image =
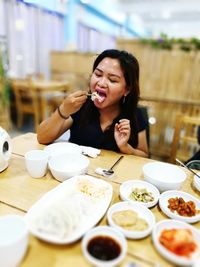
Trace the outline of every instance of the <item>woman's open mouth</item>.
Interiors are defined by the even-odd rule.
[[[96,100],[100,103],[104,102],[104,100],[105,100],[107,95],[106,94],[104,91],[100,90],[96,90],[95,94],[96,92],[98,96],[95,100]]]

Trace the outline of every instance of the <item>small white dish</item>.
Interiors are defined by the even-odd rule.
[[[130,180],[121,184],[119,191],[120,193],[120,198],[124,201],[129,201],[136,202],[140,203],[149,208],[154,206],[157,204],[160,194],[158,189],[153,185],[147,182],[140,180]],[[146,191],[152,194],[153,200],[148,202],[144,202],[131,199],[130,196],[131,192],[136,188],[142,189],[146,189]]]
[[[200,178],[198,176],[194,175],[193,180],[193,184],[195,188],[199,191],[200,191]],[[198,172],[197,173],[200,177],[200,172]]]
[[[123,202],[119,202],[115,204],[110,207],[107,213],[107,218],[109,225],[116,228],[122,232],[127,238],[134,239],[141,239],[149,235],[150,234],[155,223],[155,218],[153,214],[148,208],[141,204],[136,202],[125,201]],[[120,211],[124,211],[122,210],[131,210],[137,213],[138,217],[142,218],[143,219],[147,222],[148,226],[145,230],[138,231],[132,230],[127,230],[120,226],[115,223],[112,218],[113,213]]]
[[[152,162],[148,163],[143,166],[143,170],[144,180],[156,186],[160,192],[163,192],[167,190],[176,190],[180,189],[187,176],[183,169],[182,168],[172,164],[160,162]]]
[[[52,156],[49,161],[49,167],[52,174],[56,179],[62,182],[69,178],[73,177],[74,176],[84,174],[87,172],[89,165],[90,161],[89,160],[86,156],[80,154],[66,153],[64,154],[60,154]]]
[[[77,154],[81,154],[82,152],[82,148],[78,145],[73,143],[67,142],[57,142],[59,143],[54,143],[46,146],[46,147],[43,149],[49,153],[50,157],[58,155],[65,153]]]
[[[23,217],[18,215],[6,215],[0,217],[0,266],[5,267],[14,267],[19,266],[20,263],[23,259],[27,250],[29,237],[28,229],[26,225],[25,221]]]
[[[117,266],[121,263],[124,258],[126,254],[127,248],[127,244],[126,240],[124,236],[121,232],[114,228],[107,226],[97,226],[86,233],[82,240],[82,250],[85,257],[88,261],[90,263],[94,266],[103,267],[112,267]],[[93,245],[95,243],[96,249],[98,246],[98,255],[91,255],[94,254],[93,249]],[[113,260],[108,258],[112,258],[110,254],[110,249],[109,249],[112,245],[112,250]],[[104,260],[100,259],[103,253],[103,258],[106,258],[105,257],[110,260]],[[113,252],[114,250],[114,253],[116,257],[114,257]],[[105,244],[106,246],[106,251],[105,248]],[[93,241],[94,243],[92,244]]]
[[[174,212],[171,211],[168,207],[169,204],[168,201],[171,198],[181,197],[185,200],[183,201],[192,201],[195,203],[197,211],[198,210],[200,210],[200,201],[195,197],[188,193],[182,191],[170,190],[171,191],[167,191],[161,194],[159,200],[159,205],[162,211],[170,218],[180,220],[189,223],[194,223],[200,221],[200,213],[190,217],[184,216],[179,215],[176,211]]]
[[[193,266],[199,256],[200,232],[197,229],[187,223],[176,220],[163,220],[155,224],[152,233],[152,237],[154,245],[160,254],[165,258],[176,265],[181,266]],[[192,254],[191,258],[188,258],[183,256],[179,256],[174,253],[173,253],[162,245],[159,240],[161,233],[164,229],[190,229],[194,238],[195,242],[196,242],[198,247],[194,253]]]

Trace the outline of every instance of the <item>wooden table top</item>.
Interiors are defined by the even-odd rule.
[[[45,177],[38,179],[31,178],[25,168],[24,154],[31,149],[41,149],[45,147],[37,143],[36,134],[30,133],[13,138],[13,154],[10,160],[9,167],[0,174],[0,215],[9,214],[25,214],[32,205],[42,196],[47,192],[61,183],[54,179],[49,170]],[[81,249],[81,242],[79,241],[69,245],[53,245],[42,241],[30,235],[29,249],[20,267],[41,267],[82,266],[80,267],[90,266],[83,256]],[[152,160],[129,155],[125,155],[120,164],[116,166],[114,177],[107,179],[95,174],[94,170],[98,167],[108,168],[114,163],[120,154],[110,151],[102,150],[100,155],[96,158],[90,160],[90,164],[88,174],[105,180],[112,184],[114,192],[111,204],[115,203],[120,201],[119,196],[119,187],[122,182],[132,179],[143,179],[142,170],[143,165]],[[120,266],[125,266],[129,262],[134,261],[140,264],[139,266],[155,266],[150,263],[160,263],[160,266],[174,266],[167,261],[157,252],[152,243],[151,236],[140,240],[128,240],[128,251],[134,254],[134,258],[128,254]],[[190,193],[199,198],[200,194],[192,186],[192,175],[187,172],[188,178],[182,188],[182,190]],[[151,209],[155,216],[156,222],[167,218],[161,211],[158,205]],[[104,216],[99,224],[102,225],[107,225],[106,216]],[[200,228],[200,221],[193,226]],[[149,263],[141,261],[145,258],[151,262]]]
[[[71,84],[67,81],[63,81],[49,80],[39,79],[35,80],[23,79],[13,79],[13,81],[16,85],[29,88],[31,84],[32,88],[42,90],[58,90],[59,87],[65,87],[65,90],[68,90],[70,85]]]

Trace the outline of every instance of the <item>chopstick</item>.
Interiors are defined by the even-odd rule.
[[[156,266],[156,263],[149,259],[147,259],[139,255],[128,251],[127,254],[128,255],[136,259],[149,265],[150,266]]]
[[[20,154],[13,152],[11,154],[16,156],[23,157],[25,156]]]
[[[182,166],[189,170],[189,171],[195,175],[199,178],[200,178],[200,176],[190,168],[181,161],[180,160],[176,158],[175,161],[176,159],[176,163],[177,162]]]

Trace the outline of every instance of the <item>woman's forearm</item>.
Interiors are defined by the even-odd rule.
[[[148,157],[148,153],[146,153],[146,152],[136,148],[137,149],[133,148],[130,144],[127,144],[127,145],[121,148],[120,147],[120,152],[126,154],[138,156],[145,157],[147,158]]]
[[[40,124],[37,130],[37,138],[39,143],[43,144],[47,144],[51,143],[64,133],[67,130],[71,127],[72,123],[72,118],[70,117],[67,119],[62,118],[59,113],[57,109],[51,116]]]

